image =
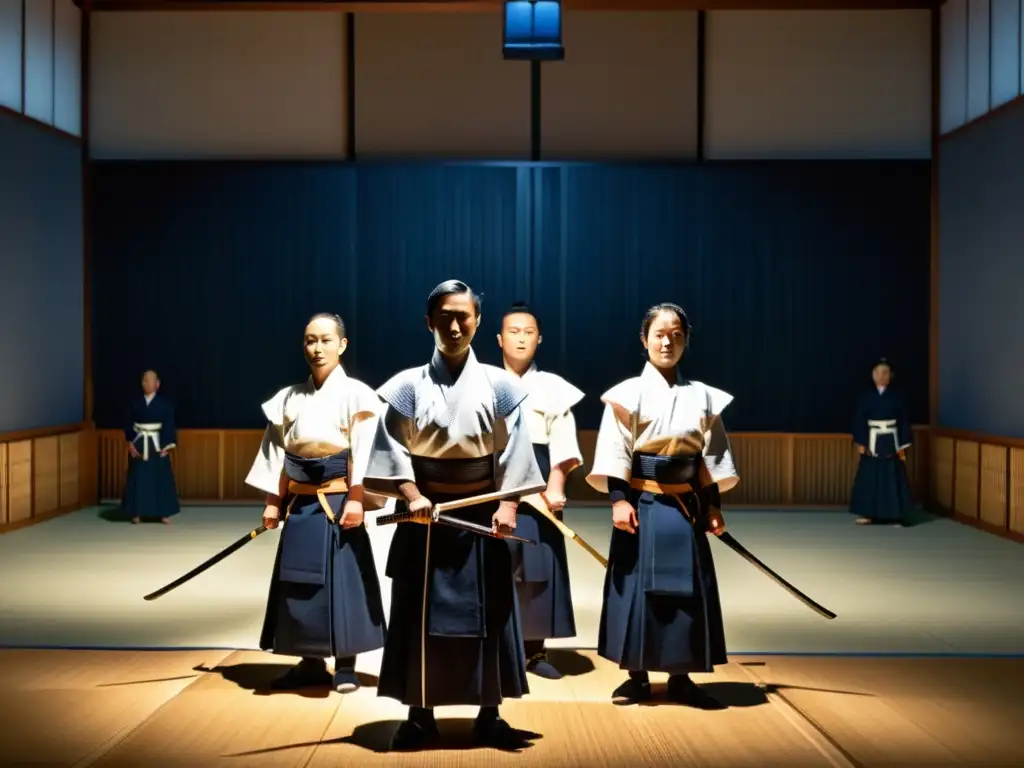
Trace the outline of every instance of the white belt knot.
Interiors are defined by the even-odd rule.
[[[897,420],[892,419],[890,420],[868,420],[869,434],[869,444],[868,449],[871,455],[876,455],[876,445],[877,437],[881,435],[893,435],[894,444],[898,447],[898,441]]]
[[[160,431],[162,427],[162,423],[134,423],[132,428],[136,430],[136,434],[132,441],[134,443],[142,439],[142,452],[144,460],[148,460],[151,441],[157,453],[161,451],[160,438]]]

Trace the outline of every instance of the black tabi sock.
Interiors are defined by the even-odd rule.
[[[637,683],[649,683],[649,677],[647,671],[630,671],[629,676],[630,680]]]
[[[543,655],[545,652],[543,640],[528,640],[524,642],[524,649],[527,660],[529,660],[539,655]]]
[[[435,722],[433,710],[429,708],[415,707],[410,707],[408,719],[412,722],[424,727],[431,727]]]
[[[345,657],[335,657],[335,672],[354,672],[356,661],[356,656],[347,656]]]
[[[483,723],[488,723],[496,721],[499,717],[499,708],[495,706],[481,706],[477,717],[477,721]]]

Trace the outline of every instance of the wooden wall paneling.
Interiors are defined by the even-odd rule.
[[[933,474],[934,486],[931,494],[938,505],[949,510],[953,510],[953,490],[955,442],[952,438],[944,437],[937,437],[933,442],[933,452],[935,469]]]
[[[33,457],[32,439],[7,443],[8,471],[8,524],[20,523],[31,519],[32,515],[33,495],[32,491],[33,477],[32,461]]]
[[[1020,535],[1024,535],[1024,448],[1010,447],[1008,484],[1009,490],[1009,528],[1011,532]]]
[[[9,506],[9,493],[8,446],[4,443],[0,443],[0,527],[8,524]]]
[[[857,459],[848,435],[794,435],[767,433],[737,433],[732,436],[733,449],[742,482],[726,496],[728,507],[786,505],[833,507],[847,505]],[[259,503],[263,495],[243,482],[262,439],[261,430],[179,430],[178,449],[172,456],[180,498],[187,502]],[[119,430],[103,430],[98,433],[99,455],[112,466],[100,465],[101,497],[105,500],[119,499],[122,491],[127,464],[123,435]],[[596,441],[596,430],[581,430],[578,437],[585,460],[583,466],[570,475],[566,493],[577,502],[601,502],[604,497],[592,490],[585,481]],[[915,428],[915,447],[927,444],[925,428]]]
[[[796,504],[847,504],[859,457],[849,436],[820,436],[809,435],[798,437],[792,441],[794,449],[794,493],[792,501]]]
[[[261,501],[265,496],[262,492],[247,485],[245,479],[251,467],[254,457],[258,454],[262,440],[262,432],[254,431],[233,430],[225,433],[225,446],[222,475],[224,491],[221,498],[228,500],[244,500]]]
[[[82,482],[80,462],[80,447],[81,439],[79,433],[72,433],[59,436],[59,496],[58,503],[60,508],[72,508],[78,506],[82,497]]]
[[[1006,528],[1008,524],[1008,493],[1009,449],[1003,446],[981,444],[979,519],[987,524]]]
[[[203,499],[218,499],[220,488],[220,440],[217,431],[191,431],[189,442],[179,441],[179,448],[172,453],[174,470],[178,491],[182,498]]]
[[[762,504],[777,505],[785,503],[785,491],[787,483],[785,472],[788,435],[750,436],[737,434],[732,436],[731,444],[735,462],[741,478],[737,486],[723,497],[731,504]]]
[[[954,474],[955,479],[953,511],[970,518],[978,518],[979,483],[980,475],[980,443],[967,440],[956,440],[956,448]]]
[[[34,439],[33,444],[33,517],[40,517],[57,511],[60,507],[60,435]]]

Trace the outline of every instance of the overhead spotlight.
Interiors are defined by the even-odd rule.
[[[561,2],[557,0],[506,0],[504,14],[503,56],[506,60],[543,61],[564,60],[564,50],[562,42],[562,25]]]

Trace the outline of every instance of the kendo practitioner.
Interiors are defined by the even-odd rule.
[[[393,495],[416,519],[398,524],[385,570],[392,581],[391,611],[377,694],[409,705],[409,716],[393,736],[392,749],[416,749],[439,741],[433,708],[448,705],[479,705],[473,732],[476,743],[507,749],[523,747],[523,740],[498,714],[504,698],[518,698],[529,691],[509,542],[429,521],[433,504],[543,483],[523,415],[524,388],[504,370],[479,363],[470,345],[480,324],[480,300],[465,282],[451,279],[438,285],[427,298],[426,323],[436,346],[429,364],[398,373],[377,391],[386,404],[365,481],[367,489]],[[483,526],[499,535],[516,529],[517,496],[501,501],[452,510],[449,515]]]
[[[129,457],[128,468],[122,500],[122,514],[136,524],[144,517],[159,519],[168,525],[171,518],[181,511],[169,453],[176,448],[175,412],[172,403],[159,393],[161,382],[155,370],[146,370],[141,379],[142,393],[131,401],[124,429]]]
[[[518,378],[528,393],[522,409],[538,465],[547,482],[547,489],[542,495],[549,510],[560,518],[566,505],[565,485],[568,474],[583,463],[572,408],[583,399],[584,393],[556,374],[539,370],[534,361],[538,346],[542,341],[541,325],[536,315],[525,303],[519,302],[506,311],[497,338],[506,371]],[[527,502],[519,504],[517,519],[517,535],[537,542],[536,547],[509,540],[513,555],[528,671],[548,679],[561,679],[562,673],[546,658],[545,639],[573,637],[577,634],[572,599],[565,537],[551,521]]]
[[[668,698],[701,709],[720,709],[724,706],[691,680],[689,673],[706,673],[727,662],[724,626],[717,580],[707,533],[724,533],[720,494],[733,488],[739,481],[721,414],[733,398],[719,389],[681,377],[676,370],[690,339],[691,327],[683,309],[667,302],[650,308],[642,321],[640,339],[649,357],[640,375],[623,381],[602,395],[605,407],[598,435],[592,472],[586,478],[593,488],[611,497],[613,526],[599,631],[598,654],[628,671],[628,679],[613,692],[613,698],[636,702],[651,699],[649,671],[669,673]]]
[[[340,361],[348,343],[342,318],[327,313],[314,316],[304,330],[304,353],[311,373],[306,382],[283,388],[261,407],[268,422],[261,446],[245,482],[268,494],[262,522],[268,529],[283,524],[259,647],[280,655],[301,657],[301,661],[272,683],[273,689],[292,690],[310,686],[330,686],[344,694],[359,687],[355,669],[357,654],[383,647],[386,629],[379,583],[363,511],[379,507],[380,500],[364,493],[363,478],[375,434],[380,402],[372,388],[348,376]],[[326,657],[334,657],[334,674],[327,670]]]
[[[851,512],[857,516],[857,524],[882,524],[901,526],[913,503],[905,463],[905,452],[911,445],[911,427],[904,397],[890,387],[893,377],[892,366],[883,357],[872,368],[874,387],[859,400],[853,426],[853,439],[860,456],[851,495]]]

